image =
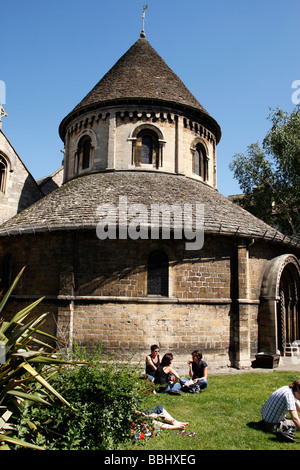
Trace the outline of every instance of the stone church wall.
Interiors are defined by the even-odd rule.
[[[266,261],[279,253],[258,242],[243,251],[245,258],[236,256],[236,240],[229,237],[206,236],[203,249],[198,252],[186,251],[182,240],[167,241],[159,246],[167,252],[170,263],[169,277],[170,297],[147,297],[147,255],[159,245],[149,240],[114,240],[100,241],[92,231],[65,232],[46,233],[7,238],[7,243],[1,245],[0,260],[1,266],[5,255],[11,254],[11,279],[26,264],[26,269],[14,293],[13,301],[8,306],[6,314],[10,313],[41,296],[46,296],[36,312],[50,311],[50,315],[46,325],[48,331],[67,341],[74,339],[90,349],[101,340],[106,351],[118,350],[123,354],[131,354],[136,351],[136,358],[143,358],[151,344],[158,343],[163,353],[172,350],[179,367],[183,367],[193,349],[200,348],[210,364],[230,365],[236,349],[236,342],[249,338],[252,359],[257,352],[258,340],[258,319],[259,297],[263,272]],[[245,289],[239,293],[237,289],[242,289],[238,274],[242,277],[239,262],[249,261],[244,270],[246,274]],[[238,321],[239,315],[247,315],[247,332]]]
[[[43,195],[36,182],[28,171],[7,139],[3,132],[0,132],[0,155],[3,156],[7,163],[7,170],[5,188],[4,192],[0,190],[0,224],[40,199]]]

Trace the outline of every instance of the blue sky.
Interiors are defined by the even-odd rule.
[[[148,41],[220,125],[222,130],[222,139],[217,148],[219,191],[226,196],[240,191],[228,167],[235,153],[245,152],[248,145],[257,141],[261,143],[270,126],[268,119],[269,109],[279,107],[290,113],[295,106],[292,102],[292,82],[300,79],[300,37],[299,33],[300,1],[296,0],[130,0],[50,0],[11,0],[1,3],[1,45],[0,78],[6,85],[6,103],[4,107],[9,117],[4,117],[2,129],[34,177],[38,178],[51,173],[61,165],[63,144],[58,134],[58,127],[61,121],[130,47],[138,39],[142,26],[142,6],[148,4],[145,29]]]

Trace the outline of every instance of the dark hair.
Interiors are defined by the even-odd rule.
[[[202,352],[201,354],[200,350],[194,350],[192,353],[192,355],[196,355],[196,356],[199,360],[199,362],[202,358]]]
[[[155,349],[159,349],[159,346],[156,345],[152,345],[151,347],[151,351],[154,351]]]
[[[296,392],[300,393],[300,380],[297,380],[295,381],[291,384],[289,386],[295,394],[295,392]]]
[[[170,365],[170,364],[173,359],[173,354],[171,353],[166,353],[163,357],[161,362],[161,366],[164,367]]]

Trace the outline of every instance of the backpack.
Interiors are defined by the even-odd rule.
[[[191,393],[201,393],[202,391],[200,387],[201,386],[197,384],[199,383],[194,383],[190,385],[183,385],[181,389],[182,392]]]
[[[295,442],[295,427],[282,423],[280,423],[275,429],[275,434],[277,439],[281,442]]]

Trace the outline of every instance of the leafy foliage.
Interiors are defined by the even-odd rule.
[[[87,354],[84,348],[78,349],[74,359],[78,358],[78,354],[91,364],[81,368],[68,367],[54,379],[55,387],[72,405],[72,409],[57,401],[54,407],[48,408],[35,407],[28,411],[39,432],[39,440],[43,435],[43,443],[48,449],[57,450],[90,450],[117,449],[120,444],[129,440],[131,424],[135,417],[135,410],[137,402],[142,402],[146,395],[148,385],[145,380],[141,380],[138,373],[129,362],[118,363],[113,357],[105,358],[99,345],[91,355]],[[19,437],[32,439],[34,434],[24,427],[20,431]]]
[[[3,419],[0,436],[0,449],[8,449],[10,444],[33,448],[40,448],[30,442],[18,440],[14,435],[15,425],[18,421],[24,407],[27,403],[39,405],[51,405],[55,397],[67,406],[70,406],[63,396],[57,392],[50,383],[53,377],[68,361],[61,360],[55,357],[55,349],[48,344],[49,340],[58,341],[58,339],[44,332],[40,329],[47,314],[39,315],[31,315],[33,309],[43,300],[41,298],[14,315],[11,321],[0,320],[1,361],[0,366],[0,403],[2,416],[9,415],[9,421]],[[17,276],[11,286],[1,300],[0,305],[0,315],[24,270],[24,267]],[[35,424],[28,422],[28,426],[33,428]],[[45,337],[48,342],[43,342],[40,337]]]
[[[300,236],[300,136],[300,106],[297,106],[291,114],[285,112],[278,108],[270,114],[269,119],[273,125],[263,141],[263,151],[256,142],[247,148],[246,154],[236,154],[229,166],[244,193],[242,197],[237,197],[234,201],[253,214],[286,234],[294,236]]]

